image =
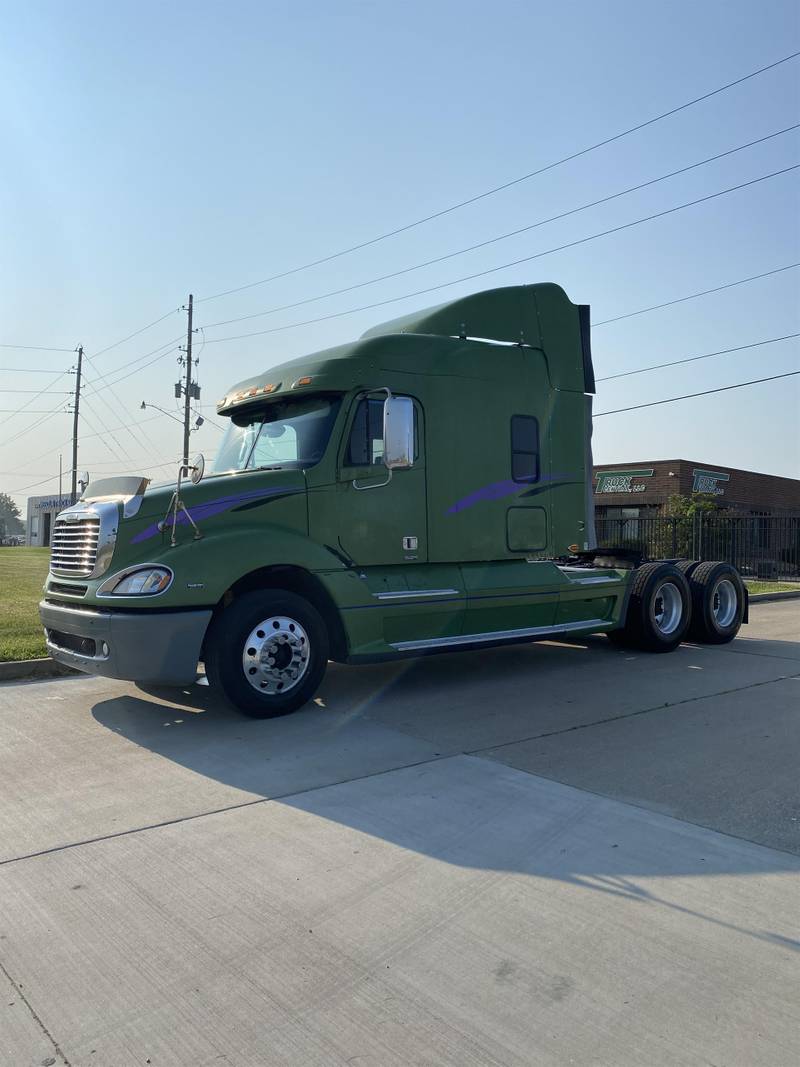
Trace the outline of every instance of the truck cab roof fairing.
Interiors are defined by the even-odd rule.
[[[410,335],[449,342],[458,337],[479,338],[506,344],[521,344],[544,351],[553,388],[576,392],[594,392],[588,329],[588,308],[573,304],[561,287],[553,283],[538,283],[482,291],[372,327],[359,340],[300,357],[238,383],[230,389],[217,408],[218,414],[230,414],[266,397],[260,394],[268,386],[270,396],[303,391],[292,386],[301,376],[311,376],[312,382],[307,388],[316,391],[345,391],[368,370],[378,369],[387,340]],[[357,371],[356,363],[364,365]]]

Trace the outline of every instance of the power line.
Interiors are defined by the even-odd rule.
[[[112,445],[108,439],[110,437],[115,441],[117,440],[110,431],[104,428],[102,431],[97,431],[93,422],[87,417],[85,409],[81,417],[91,429],[96,431],[97,436],[102,436],[105,438],[104,442],[109,451],[114,455],[116,462],[124,466],[130,461],[130,457],[124,458]]]
[[[141,426],[159,417],[158,415],[129,424],[136,426]],[[94,433],[90,434],[86,434],[82,435],[82,440],[88,439],[94,437],[103,436],[103,433]],[[110,428],[113,430],[118,430],[124,428],[127,424],[120,424]]]
[[[50,417],[55,414],[65,414],[69,410],[65,407],[59,406],[45,413],[42,418],[38,419],[36,422],[15,434],[14,436],[3,443],[2,447],[6,447],[20,439],[22,437],[36,429],[44,423]]]
[[[587,243],[595,240],[674,213],[748,187],[800,168],[799,163],[751,180],[658,212],[540,252],[446,282],[362,306],[328,314],[311,319],[258,331],[207,340],[209,344],[220,343],[270,334],[309,325],[384,306],[473,280],[538,259],[551,254]]]
[[[223,432],[228,428],[215,421],[207,415],[202,415],[200,411],[195,407],[191,409],[196,416],[203,419],[203,422],[212,426]]]
[[[58,374],[52,381],[18,409],[17,414],[24,412],[40,397],[49,392],[51,388],[70,372],[65,371]],[[3,442],[0,447],[5,447],[18,439],[18,438],[34,429],[44,421],[47,415],[45,417]],[[61,405],[60,405],[46,414],[53,414],[61,410]],[[15,417],[12,413],[11,418]]]
[[[100,356],[137,336],[153,327],[172,315],[180,311],[180,308],[174,308],[169,311],[152,322],[93,354],[95,358]]]
[[[93,370],[97,372],[104,381],[106,381],[109,389],[111,390],[111,394],[120,406],[124,408],[124,403],[116,391],[112,383],[107,382],[107,375],[97,367],[91,357],[87,357]],[[129,435],[136,442],[137,446],[148,450],[148,446],[132,429],[128,428],[127,431]],[[98,389],[92,381],[90,384],[93,393],[97,393]]]
[[[659,304],[648,307],[594,323],[592,323],[592,329],[598,327],[667,307],[718,292],[792,269],[800,267],[800,262],[796,262],[763,273],[741,279],[709,289],[700,291]]]
[[[0,367],[0,372],[38,373],[51,374],[53,373],[53,368],[40,368],[18,367]],[[2,390],[6,392],[11,390]]]
[[[701,360],[720,355],[742,351],[794,338],[800,337],[800,333],[793,333],[748,344],[702,354],[660,364],[643,367],[595,379],[598,383],[665,368],[672,367]]]
[[[800,374],[800,370],[789,372],[769,377],[703,391],[641,404],[594,414],[593,418],[603,417],[607,415],[626,412],[675,402],[683,400],[741,388],[772,381]]]
[[[367,280],[290,303],[270,308],[260,312],[235,317],[208,324],[207,329],[219,327],[270,315],[302,306],[324,299],[344,294],[425,268],[511,238],[579,213],[657,184],[800,128],[799,123],[738,146],[601,198],[578,206],[549,217],[446,254]]]
[[[122,444],[116,436],[114,431],[108,427],[104,417],[94,408],[93,397],[89,396],[84,396],[85,403],[92,405],[93,417],[96,417],[101,426],[109,435],[119,448],[120,452],[126,461],[131,461],[131,456],[128,450]],[[110,449],[116,455],[115,449]],[[138,445],[139,440],[134,437]],[[109,448],[108,442],[105,442]]]
[[[139,363],[151,356],[155,355],[157,357],[118,378],[113,379],[110,383],[97,387],[96,392],[100,392],[107,388],[118,384],[132,375],[140,372],[171,353],[178,350],[176,343],[184,338],[182,334],[145,354],[108,371],[106,376],[125,369]]]
[[[216,293],[197,301],[204,302],[230,295],[275,281],[325,263],[370,246],[417,227],[487,198],[630,135],[730,89],[798,57],[800,52],[795,52],[778,60],[618,133],[520,176],[405,225],[339,251],[255,282],[242,285]]]
[[[64,353],[74,353],[75,349],[73,348],[60,348],[29,345],[18,345],[5,343],[0,345],[0,348],[3,348],[19,350],[29,350]]]
[[[12,495],[20,495],[24,493],[28,490],[58,480],[58,473],[52,476],[30,484],[18,489],[14,490]]]
[[[38,391],[34,389],[13,389],[0,388],[0,392],[4,393],[25,394],[36,394],[38,397],[42,391]],[[47,390],[52,395],[72,395],[72,390]]]

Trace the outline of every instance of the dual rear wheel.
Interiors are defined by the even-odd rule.
[[[726,562],[709,562],[680,561],[676,564],[664,563],[646,563],[633,575],[624,627],[608,635],[618,645],[656,652],[670,652],[684,640],[706,643],[721,644],[733,640],[742,624],[746,607],[746,592],[738,572]]]

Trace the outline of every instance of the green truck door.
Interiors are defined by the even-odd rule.
[[[346,426],[336,489],[337,538],[341,548],[354,560],[376,601],[375,617],[384,641],[393,646],[403,642],[426,641],[459,634],[465,602],[458,565],[429,566],[424,425],[421,408],[416,408],[416,454],[413,468],[394,471],[390,480],[382,461],[383,453],[382,427],[383,399],[363,398],[356,403]]]
[[[390,476],[383,464],[383,398],[362,398],[355,403],[346,431],[337,487],[338,536],[341,547],[358,565],[365,567],[425,563],[428,558],[428,549],[424,453],[421,417],[417,417],[418,456],[412,469],[394,471]]]

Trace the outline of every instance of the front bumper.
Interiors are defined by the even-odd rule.
[[[38,607],[45,632],[48,652],[54,660],[83,672],[114,678],[154,684],[184,685],[195,681],[202,642],[212,614],[211,610],[165,612],[89,610],[43,600]]]

